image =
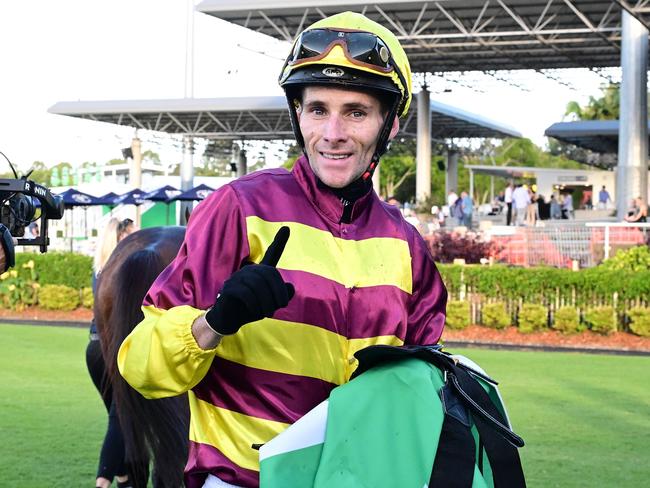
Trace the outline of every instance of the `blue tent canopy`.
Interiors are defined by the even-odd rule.
[[[71,188],[60,194],[63,200],[65,207],[69,208],[77,206],[101,205],[100,199],[96,197],[83,192],[77,190],[73,188]]]
[[[166,202],[171,200],[175,197],[181,194],[181,191],[174,187],[170,185],[165,186],[149,192],[144,195],[143,199],[151,201],[155,201]]]
[[[114,201],[117,196],[119,195],[113,192],[110,192],[100,197],[98,197],[99,204],[104,205],[110,205],[110,206],[114,205]]]
[[[202,200],[208,197],[214,190],[214,189],[204,184],[201,184],[189,190],[188,190],[173,198],[169,200],[171,201],[176,200],[185,201]]]
[[[145,192],[137,188],[118,196],[113,200],[113,205],[121,205],[119,204],[128,205],[135,205],[137,206],[142,204],[146,201],[144,200]]]

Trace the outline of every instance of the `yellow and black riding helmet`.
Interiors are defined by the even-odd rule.
[[[371,92],[380,96],[385,105],[390,107],[379,135],[376,148],[367,170],[361,177],[364,181],[369,181],[382,154],[387,150],[389,134],[395,115],[403,116],[407,113],[411,100],[411,70],[406,54],[395,35],[388,29],[360,14],[351,12],[343,12],[316,22],[301,33],[297,38],[281,72],[279,83],[286,93],[294,133],[300,146],[304,151],[304,140],[299,128],[296,110],[299,102],[300,92],[303,87],[313,85],[348,87]]]

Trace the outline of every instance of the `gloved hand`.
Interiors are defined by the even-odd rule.
[[[213,330],[222,335],[228,335],[236,333],[242,325],[272,316],[275,311],[286,306],[295,293],[295,289],[291,283],[285,283],[276,267],[284,249],[290,233],[290,229],[284,225],[278,231],[272,243],[267,250],[260,264],[246,265],[234,273],[225,281],[213,307],[206,313],[205,318],[208,324]]]

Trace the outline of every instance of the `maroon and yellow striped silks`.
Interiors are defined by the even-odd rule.
[[[443,327],[446,291],[424,242],[412,226],[406,223],[397,209],[381,202],[372,191],[354,203],[351,223],[340,223],[343,206],[336,196],[317,181],[305,158],[300,158],[291,174],[281,169],[254,173],[219,189],[197,207],[190,220],[186,238],[176,259],[157,279],[144,301],[145,319],[124,342],[119,359],[120,370],[128,381],[145,395],[156,398],[190,390],[191,413],[190,456],[186,471],[188,484],[197,487],[208,471],[227,482],[243,486],[257,486],[257,451],[251,445],[266,442],[327,397],[334,387],[348,381],[356,366],[355,351],[373,344],[431,344],[438,341]],[[199,349],[191,333],[191,323],[213,303],[226,278],[247,262],[258,262],[279,228],[285,224],[292,232],[278,266],[284,280],[293,283],[297,293],[286,308],[278,310],[273,317],[244,325],[236,335],[226,337],[212,352]]]

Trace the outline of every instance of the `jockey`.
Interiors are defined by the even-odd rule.
[[[188,487],[215,486],[255,487],[259,484],[258,446],[269,441],[325,399],[335,387],[348,382],[357,365],[354,352],[371,345],[435,345],[444,327],[447,293],[424,240],[395,207],[381,201],[372,188],[371,175],[399,128],[399,117],[407,113],[411,98],[411,74],[408,60],[396,37],[387,29],[361,15],[347,12],[318,21],[298,36],[279,78],[286,93],[296,140],[304,151],[290,173],[284,169],[260,170],[221,187],[199,205],[190,218],[186,236],[177,257],[156,280],[143,302],[144,319],[123,342],[118,357],[119,370],[128,382],[149,399],[188,393],[191,413],[189,459],[185,469]]]

